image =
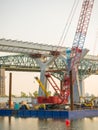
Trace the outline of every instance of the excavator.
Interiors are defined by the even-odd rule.
[[[60,100],[59,104],[67,104],[69,99],[69,95],[70,97],[72,93],[70,91],[71,85],[70,87],[71,83],[73,86],[76,79],[76,75],[78,70],[78,68],[82,54],[85,40],[86,38],[88,27],[90,20],[92,10],[94,2],[94,0],[83,0],[82,6],[78,22],[77,27],[74,38],[71,50],[70,51],[69,56],[67,58],[67,65],[66,70],[67,68],[66,72],[68,72],[64,74],[64,76],[62,84],[62,89],[60,89],[60,88],[56,83],[51,75],[51,73],[47,73],[45,74],[46,78],[53,88],[58,95],[58,96]],[[45,92],[46,96],[48,96],[48,94],[46,90],[45,89],[44,85],[42,85],[41,80],[40,82],[38,78],[35,79],[38,81],[38,82],[43,91]],[[72,82],[70,79],[70,72],[72,72]]]
[[[94,99],[95,101],[96,97],[91,98],[90,100],[85,98],[86,97],[80,97],[85,100],[83,101],[85,102],[81,103],[81,107],[84,108],[93,108],[94,106]]]

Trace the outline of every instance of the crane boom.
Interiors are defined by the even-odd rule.
[[[71,61],[71,67],[73,67],[75,62],[77,61],[78,62],[82,53],[83,48],[87,32],[89,23],[90,21],[91,14],[94,2],[94,0],[83,0],[83,2],[80,14],[78,23],[76,31],[73,42],[71,56],[73,57]]]
[[[66,89],[66,78],[69,74],[69,79],[70,77],[70,71],[72,71],[72,84],[73,82],[74,83],[76,79],[76,74],[78,73],[76,73],[78,65],[77,67],[77,63],[79,63],[81,57],[84,44],[88,28],[88,27],[90,20],[92,10],[94,2],[94,0],[83,0],[82,6],[79,18],[77,27],[73,42],[71,51],[68,50],[67,54],[66,52],[67,56],[67,71],[68,73],[64,75],[63,83],[64,85],[62,86],[64,90],[65,87]],[[70,82],[67,86],[69,87],[67,88],[70,88],[70,84],[71,84]],[[66,91],[65,92],[66,94]]]
[[[45,74],[46,78],[51,85],[52,87],[53,88],[60,99],[61,100],[60,103],[68,103],[68,98],[70,93],[69,88],[69,86],[70,82],[69,77],[66,77],[65,81],[63,85],[64,86],[65,84],[65,87],[62,88],[65,88],[61,90],[59,86],[58,88],[58,86],[52,77],[49,73],[47,73]]]

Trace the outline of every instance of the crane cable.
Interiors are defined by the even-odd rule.
[[[97,46],[96,44],[98,40],[98,30],[97,28],[96,35],[96,36],[93,49],[93,55],[97,55],[95,54]]]
[[[63,45],[68,32],[71,24],[72,22],[72,20],[76,11],[79,1],[80,0],[76,1],[78,0],[74,0],[74,2],[71,10],[68,18],[66,24],[64,28],[61,36],[59,41],[57,50],[58,50],[60,45],[62,46]]]

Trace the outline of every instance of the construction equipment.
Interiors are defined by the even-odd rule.
[[[84,101],[85,102],[81,103],[81,107],[83,108],[86,107],[90,107],[90,108],[94,107],[94,99],[95,101],[96,97],[91,98],[90,100],[82,97],[80,97],[84,99]]]
[[[59,103],[67,103],[68,102],[68,98],[70,93],[69,88],[70,81],[69,77],[66,77],[65,82],[63,82],[64,84],[63,85],[63,89],[61,90],[59,86],[58,88],[58,86],[54,80],[50,73],[46,73],[45,75],[49,83],[51,84],[52,88],[53,88],[60,99],[62,101]]]
[[[94,2],[94,0],[83,0],[82,6],[79,19],[75,35],[73,42],[72,47],[69,54],[67,58],[67,65],[66,72],[68,72],[64,74],[64,77],[62,83],[62,88],[61,90],[53,79],[50,73],[47,73],[45,74],[46,78],[53,88],[58,95],[58,96],[61,100],[61,103],[67,103],[68,101],[68,100],[70,93],[72,94],[72,91],[71,93],[70,90],[70,84],[72,84],[73,85],[76,79],[76,74],[78,70],[78,66],[80,62],[80,60],[82,53],[85,40],[87,32],[90,19],[93,6]],[[72,72],[72,81],[70,81],[70,72]],[[43,86],[42,88],[43,90],[46,94],[46,90],[43,89]],[[53,54],[55,55],[55,51]],[[39,84],[42,86],[44,85]]]
[[[74,98],[73,95],[73,87],[76,80],[76,75],[78,71],[78,67],[80,63],[80,61],[82,54],[83,49],[85,40],[87,33],[88,27],[90,20],[92,10],[94,2],[94,0],[83,0],[82,8],[81,10],[79,19],[75,35],[71,51],[70,57],[70,61],[68,65],[69,66],[70,66],[68,70],[69,76],[70,77],[72,81],[71,82],[70,89],[71,93],[70,91],[71,95],[70,93],[71,110],[73,110],[74,106],[73,99]]]
[[[94,2],[94,0],[83,0],[82,8],[81,10],[79,19],[75,35],[72,47],[71,56],[72,57],[71,62],[71,69],[73,69],[73,68],[77,62],[79,62],[82,52],[85,40],[87,33],[89,23],[90,19],[93,6]]]
[[[36,99],[38,99],[38,103],[45,103],[56,104],[60,104],[62,100],[61,99],[60,94],[57,95],[59,96],[50,96],[45,87],[42,83],[38,77],[35,77],[35,78],[39,85],[42,89],[45,94],[45,96],[40,96]],[[59,91],[60,93],[60,88]],[[57,89],[53,89],[55,90]],[[57,92],[58,91],[56,91],[56,92]]]
[[[42,89],[46,96],[47,98],[49,95],[49,94],[45,88],[45,87],[42,83],[38,77],[35,77],[36,81],[40,84],[39,85]]]
[[[58,96],[62,99],[62,103],[65,99],[65,101],[68,101],[68,98],[70,94],[70,71],[72,71],[72,83],[73,85],[76,79],[76,74],[78,70],[78,67],[82,53],[83,48],[86,36],[89,23],[90,19],[93,6],[94,2],[94,0],[83,0],[83,2],[81,10],[79,19],[75,35],[74,40],[72,45],[72,49],[68,52],[66,53],[69,53],[67,59],[68,63],[67,61],[67,73],[65,73],[64,78],[62,84],[62,90],[60,90],[60,89],[56,84],[52,77],[49,73],[45,75],[47,79],[51,85],[54,89],[57,94],[58,92]]]

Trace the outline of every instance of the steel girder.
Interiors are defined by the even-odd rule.
[[[36,58],[32,58],[28,55],[11,55],[7,56],[4,56],[0,57],[0,65],[3,69],[4,67],[6,71],[12,70],[13,71],[25,71],[40,72],[40,68],[36,61]],[[93,74],[98,74],[98,58],[97,56],[93,56],[87,55],[80,61],[79,70],[78,68],[79,74],[79,79],[82,79],[87,77]],[[60,80],[64,79],[63,78],[64,73],[66,70],[66,60],[62,59],[61,57],[57,57],[57,59],[55,59],[53,63],[49,66],[48,71],[52,73],[52,75],[53,75]]]

